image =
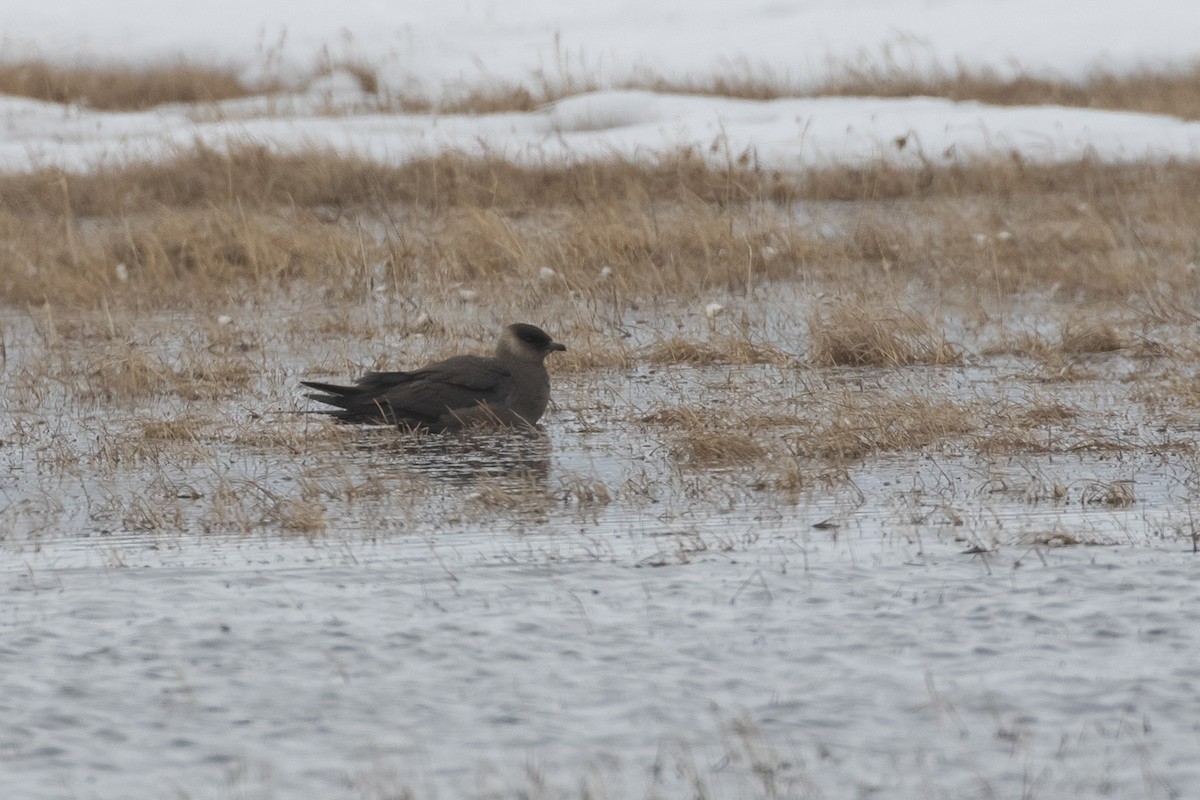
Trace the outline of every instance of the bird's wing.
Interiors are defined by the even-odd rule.
[[[376,399],[386,403],[398,414],[433,420],[437,419],[448,411],[473,408],[481,404],[500,407],[505,404],[511,388],[511,373],[492,359],[475,356],[457,356],[405,374],[407,378],[374,395]]]
[[[377,395],[403,384],[411,381],[416,373],[403,371],[387,372],[373,372],[367,373],[355,380],[354,390],[365,395]]]

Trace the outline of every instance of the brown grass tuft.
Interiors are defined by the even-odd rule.
[[[677,459],[684,461],[693,466],[705,468],[725,467],[746,464],[763,457],[766,452],[760,444],[746,434],[732,431],[719,431],[698,429],[689,431],[677,436],[671,448],[672,455]]]
[[[326,530],[325,505],[315,500],[284,498],[273,498],[263,519],[264,524],[275,526],[288,533],[296,533],[310,539]]]
[[[558,491],[559,497],[564,503],[582,508],[587,507],[601,507],[606,506],[612,502],[613,498],[608,486],[601,479],[582,476],[572,476],[563,481]]]
[[[767,456],[767,450],[750,435],[749,430],[765,427],[731,411],[721,412],[706,408],[676,406],[659,409],[640,417],[640,422],[670,427],[674,431],[669,444],[669,451],[676,460],[700,468],[716,468],[743,465]],[[780,425],[792,420],[781,420]]]
[[[1109,482],[1089,482],[1084,488],[1081,494],[1081,505],[1100,504],[1115,508],[1126,508],[1133,505],[1137,500],[1133,489],[1134,481],[1130,480],[1118,480]]]
[[[973,443],[976,450],[982,454],[989,455],[1032,454],[1038,453],[1057,452],[1062,448],[1054,441],[1048,440],[1044,435],[1036,436],[1032,432],[1017,430],[998,430],[977,437]]]
[[[211,420],[192,414],[187,414],[170,420],[149,420],[141,423],[141,437],[146,440],[157,442],[197,442],[204,430],[211,424]]]
[[[1057,401],[1035,403],[1022,411],[1016,418],[1016,422],[1025,427],[1035,427],[1040,428],[1060,425],[1075,420],[1079,414],[1078,410],[1067,406]]]
[[[214,399],[244,393],[249,386],[254,376],[250,364],[243,359],[222,357],[202,358],[189,353],[182,359],[182,363],[175,371],[174,393],[187,400]]]
[[[836,461],[859,460],[879,451],[917,451],[947,439],[971,433],[980,423],[979,413],[971,407],[940,400],[932,400],[919,396],[870,398],[859,395],[846,395],[842,401],[829,409],[825,418],[807,431],[789,435],[788,440],[797,456]]]
[[[607,341],[600,343],[588,343],[586,339],[581,341],[572,340],[567,352],[555,355],[551,368],[554,374],[580,373],[603,369],[631,369],[636,362],[635,353],[619,341]]]
[[[1023,535],[1020,540],[1023,543],[1031,544],[1043,547],[1052,548],[1071,547],[1095,543],[1083,538],[1074,532],[1054,530]]]
[[[556,503],[556,498],[535,475],[511,477],[495,477],[485,474],[474,476],[471,486],[473,490],[468,497],[469,501],[480,509],[487,512],[510,512],[541,517]]]
[[[113,63],[64,65],[42,60],[0,61],[0,94],[22,96],[55,103],[76,103],[100,110],[136,111],[168,103],[206,103],[247,96],[253,92],[242,83],[233,69],[201,65],[181,60],[141,66]],[[263,85],[259,91],[275,88]]]
[[[170,366],[159,352],[136,346],[124,345],[109,348],[95,359],[82,366],[82,373],[78,377],[82,397],[95,400],[124,402],[141,400],[166,394],[173,383],[174,375]],[[74,367],[65,367],[73,371]]]
[[[1108,321],[1089,318],[1082,318],[1071,321],[1062,327],[1059,347],[1062,353],[1068,355],[1078,355],[1115,352],[1127,348],[1129,344]]]
[[[1016,332],[1006,331],[998,340],[991,342],[981,349],[980,356],[996,356],[1007,355],[1044,360],[1048,360],[1055,356],[1056,346],[1035,333],[1026,331]]]
[[[859,299],[837,301],[809,317],[810,345],[810,359],[817,366],[857,366],[892,367],[916,364],[949,365],[962,363],[962,349],[947,342],[928,320],[912,311],[895,310]]]
[[[663,364],[685,364],[697,366],[705,366],[717,364],[765,364],[784,365],[794,363],[795,359],[773,345],[749,341],[743,338],[713,336],[706,342],[695,342],[676,337],[662,340],[642,350],[642,356],[652,363]]]

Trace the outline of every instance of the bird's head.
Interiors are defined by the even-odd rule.
[[[541,362],[550,352],[567,350],[565,346],[555,341],[542,329],[530,324],[516,323],[507,326],[501,336],[497,346],[497,356],[501,358],[513,358],[521,360]]]

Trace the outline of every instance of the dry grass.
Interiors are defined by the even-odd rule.
[[[43,60],[0,60],[0,94],[28,97],[49,102],[79,104],[105,111],[135,111],[169,103],[206,103],[247,96],[254,92],[242,83],[233,69],[179,61],[141,66],[114,63],[108,64],[83,63],[63,65]],[[266,85],[255,88],[260,92],[278,87]]]
[[[758,100],[813,96],[918,97],[939,97],[957,101],[975,101],[996,105],[1057,105],[1175,115],[1187,119],[1200,119],[1200,64],[1167,71],[1144,69],[1122,74],[1096,71],[1080,82],[1025,74],[1003,74],[994,69],[942,68],[917,70],[886,56],[865,66],[848,64],[814,87],[765,72],[732,71],[716,76],[679,82],[653,78],[628,84],[628,88],[647,88],[661,92],[735,97]]]
[[[787,204],[794,201],[949,200],[939,215],[955,223],[966,222],[954,244],[965,251],[989,244],[1012,248],[1062,247],[1056,255],[1105,247],[1129,227],[1131,210],[1144,205],[1147,245],[1161,236],[1160,226],[1197,207],[1200,167],[1190,163],[1108,165],[1090,160],[1050,165],[1029,164],[1018,158],[979,164],[966,163],[915,170],[880,162],[858,167],[833,167],[792,174],[764,170],[751,163],[726,164],[689,149],[634,160],[618,157],[595,162],[519,165],[498,157],[471,157],[450,153],[397,165],[323,151],[282,154],[254,145],[221,151],[199,146],[157,163],[99,164],[84,174],[53,168],[0,176],[0,209],[24,217],[34,214],[112,216],[159,209],[218,206],[234,203],[244,209],[304,208],[335,218],[339,210],[419,207],[440,211],[456,208],[491,209],[513,216],[539,208],[584,206],[594,211],[615,203],[701,203],[722,209],[748,203]],[[885,255],[913,239],[894,213],[885,218],[860,217],[856,223],[857,248],[864,256]],[[960,203],[974,196],[994,201],[976,211]],[[1030,229],[1022,239],[1007,223]]]
[[[254,376],[250,364],[238,357],[215,356],[188,349],[175,361],[162,349],[148,345],[111,343],[97,348],[88,348],[74,358],[67,358],[64,352],[42,363],[39,374],[25,377],[23,381],[53,380],[69,388],[78,398],[107,403],[134,403],[171,396],[189,400],[213,400],[243,393]]]
[[[308,277],[350,294],[378,287],[404,292],[420,282],[440,285],[497,281],[534,282],[543,291],[567,288],[598,294],[639,289],[673,291],[681,287],[743,286],[792,271],[786,235],[767,217],[724,203],[734,182],[687,155],[646,170],[632,163],[539,169],[519,168],[499,161],[440,158],[392,170],[356,160],[312,153],[312,159],[279,157],[258,149],[223,155],[200,149],[169,164],[72,176],[50,172],[0,178],[13,193],[0,193],[0,248],[0,297],[10,302],[84,304],[130,296],[162,303],[220,297]],[[336,208],[370,206],[342,214]]]
[[[79,386],[79,397],[107,402],[132,402],[160,396],[168,392],[174,381],[173,371],[161,352],[143,347],[121,345],[108,348],[80,365],[62,364],[63,378]]]
[[[1075,408],[1069,407],[1058,401],[1051,401],[1047,402],[1036,402],[1019,412],[1016,419],[1019,424],[1025,427],[1042,428],[1060,425],[1071,422],[1079,416],[1079,411]]]
[[[1190,412],[1200,410],[1200,381],[1193,370],[1176,368],[1161,376],[1150,377],[1140,382],[1132,391],[1132,399],[1137,402],[1144,403],[1154,408],[1160,417],[1165,411]],[[1192,427],[1197,423],[1191,422],[1187,427]]]
[[[898,392],[867,395],[857,392],[837,392],[817,398],[797,414],[761,412],[751,399],[730,407],[668,406],[640,416],[639,422],[668,428],[667,447],[674,460],[689,466],[710,469],[762,463],[769,467],[770,477],[757,481],[757,487],[794,491],[805,483],[806,463],[814,461],[838,464],[862,460],[882,452],[915,452],[969,435],[983,426],[985,418],[981,407]]]
[[[1071,321],[1064,325],[1061,332],[1059,349],[1062,353],[1068,355],[1098,354],[1109,353],[1125,349],[1129,346],[1129,342],[1117,332],[1110,322],[1102,319],[1083,318]]]
[[[1033,332],[1025,331],[1005,331],[998,340],[990,342],[980,350],[980,355],[987,357],[1009,355],[1048,361],[1057,356],[1055,344]]]
[[[394,165],[319,150],[292,154],[277,154],[264,147],[247,146],[221,152],[199,145],[166,161],[130,165],[101,164],[86,173],[69,173],[55,168],[0,176],[0,209],[22,217],[37,213],[88,217],[130,214],[164,207],[181,208],[235,205],[244,209],[304,208],[335,217],[339,210],[368,208],[381,212],[394,207],[419,207],[441,212],[453,209],[489,209],[517,215],[535,208],[585,206],[593,209],[619,201],[699,202],[718,206],[792,195],[795,177],[748,167],[713,167],[705,157],[689,150],[641,160],[621,159],[572,164],[560,162],[524,167],[500,157],[469,157],[451,153]]]
[[[1025,454],[1084,453],[1107,454],[1128,452],[1136,448],[1125,436],[1114,437],[1106,431],[1097,430],[1095,417],[1084,413],[1082,409],[1059,400],[1038,397],[1032,400],[1012,403],[996,402],[984,409],[971,443],[978,452],[990,456],[1005,454]]]
[[[345,291],[354,291],[364,275],[364,246],[353,232],[322,224],[308,216],[241,211],[228,207],[202,210],[162,211],[145,216],[105,218],[82,225],[69,218],[22,219],[0,214],[0,245],[9,257],[0,263],[0,297],[9,302],[74,306],[98,304],[107,301],[164,304],[236,298],[247,286],[276,287],[295,278],[318,277]]]
[[[962,348],[948,342],[929,320],[913,311],[899,310],[859,298],[835,301],[809,317],[810,359],[816,366],[858,366],[891,367],[917,364],[950,365],[962,363]]]
[[[635,421],[642,423],[688,429],[696,431],[711,430],[732,426],[743,432],[774,436],[779,428],[796,426],[802,424],[801,418],[794,414],[765,407],[751,395],[734,395],[726,398],[726,403],[709,407],[694,405],[671,405],[659,407],[636,416]],[[745,380],[745,387],[752,390],[757,383],[754,379]]]
[[[931,399],[917,395],[870,397],[859,394],[847,394],[824,411],[821,418],[808,430],[790,434],[786,437],[794,454],[801,457],[839,462],[859,460],[882,451],[918,451],[949,439],[971,433],[981,424],[982,416],[976,408],[947,400]]]
[[[261,522],[277,528],[286,533],[295,533],[310,539],[326,530],[326,509],[323,504],[314,500],[283,498],[274,498],[268,508]]]
[[[169,420],[148,420],[141,423],[141,437],[146,440],[156,442],[197,442],[204,432],[212,427],[213,421],[196,414],[186,414]]]
[[[307,453],[315,447],[328,448],[331,444],[342,449],[351,449],[351,444],[347,442],[347,428],[321,413],[303,414],[299,420],[289,414],[271,414],[255,419],[249,424],[239,425],[228,438],[239,449],[264,452],[284,452],[292,454]]]
[[[1043,434],[1021,430],[999,430],[975,438],[973,445],[976,451],[987,456],[1022,454],[1037,454],[1061,452],[1061,448],[1056,441]]]
[[[1102,307],[1085,310],[1071,310],[1062,322],[1056,339],[1026,331],[1005,333],[999,341],[992,342],[980,350],[983,356],[1011,355],[1035,359],[1052,372],[1072,369],[1082,356],[1102,355],[1123,351],[1145,358],[1165,357],[1171,354],[1171,348],[1152,342],[1135,340],[1132,336],[1122,333],[1114,322],[1108,318],[1112,314]]]
[[[601,479],[585,476],[575,475],[565,479],[558,490],[557,495],[560,501],[568,505],[580,508],[596,508],[609,505],[613,500],[613,496],[608,486]]]
[[[220,356],[203,358],[194,353],[189,353],[182,358],[182,362],[174,371],[173,393],[187,400],[211,400],[245,393],[254,376],[250,363],[238,357],[229,358]]]
[[[799,418],[791,414],[761,407],[752,396],[728,398],[721,406],[680,405],[666,406],[638,415],[637,422],[667,429],[666,447],[675,461],[695,468],[708,469],[742,466],[780,455],[780,433],[803,423]]]
[[[1133,449],[1128,442],[1112,438],[1092,429],[1087,420],[1080,419],[1076,411],[1056,403],[1025,408],[993,408],[980,423],[971,443],[978,452],[990,456],[1006,454],[1102,453],[1107,454],[1127,452]]]
[[[917,72],[886,61],[865,67],[846,67],[843,72],[822,84],[812,93],[821,96],[843,96],[902,97],[923,96],[942,97],[957,101],[971,100],[996,105],[1058,105],[1176,115],[1188,119],[1200,119],[1200,64],[1173,71],[1142,70],[1120,74],[1098,71],[1079,82],[1039,77],[1027,74],[1003,75],[992,69],[939,69]]]
[[[1096,504],[1108,506],[1114,508],[1126,508],[1133,505],[1136,501],[1136,496],[1134,490],[1134,480],[1119,480],[1108,482],[1090,482],[1082,489],[1080,501],[1082,505]]]
[[[1189,119],[1200,119],[1200,64],[1165,72],[1147,69],[1121,74],[1098,71],[1079,82],[1022,74],[1002,74],[992,69],[914,69],[886,53],[864,66],[848,64],[817,86],[800,84],[765,70],[727,70],[711,77],[678,81],[646,76],[625,83],[624,88],[766,100],[803,96],[942,97],[957,101],[973,100],[998,105],[1059,105],[1170,114]],[[180,61],[137,66],[117,63],[81,63],[62,65],[39,59],[0,61],[0,93],[62,103],[77,103],[104,110],[139,110],[167,103],[202,103],[279,91],[278,81],[247,87],[232,68]],[[325,61],[312,70],[315,77],[337,70],[352,74],[381,110],[474,114],[528,111],[562,98],[605,87],[594,81],[568,72],[559,79],[536,78],[527,83],[504,82],[451,94],[439,99],[385,90],[379,83],[376,66],[354,58]]]
[[[127,406],[152,406],[164,400],[209,401],[245,395],[256,375],[253,366],[241,351],[227,352],[185,341],[166,346],[152,338],[123,340],[106,331],[93,337],[54,338],[46,342],[41,353],[25,367],[5,376],[12,399],[34,406],[42,405],[65,393],[76,403],[87,401],[112,407]],[[141,438],[158,441],[192,440],[203,419],[194,413],[179,418],[179,434],[169,434],[170,422],[149,422]]]
[[[574,373],[586,373],[603,369],[631,369],[636,363],[635,353],[618,342],[598,345],[583,339],[577,341],[573,340],[567,352],[554,355],[553,371],[556,376]]]
[[[671,452],[674,458],[695,467],[708,468],[726,467],[750,463],[764,456],[767,451],[749,435],[733,431],[706,430],[699,427],[677,436],[671,446]]]
[[[1199,210],[1188,197],[1176,197],[1162,186],[1135,186],[1120,178],[1121,195],[1109,195],[1110,187],[1093,185],[1108,178],[1067,167],[1059,174],[1064,184],[1036,189],[1044,174],[1025,187],[1007,186],[1006,167],[992,165],[960,173],[972,183],[986,174],[997,180],[996,190],[1014,194],[985,200],[983,190],[931,186],[926,197],[900,203],[901,215],[894,206],[876,206],[859,214],[843,236],[829,243],[826,253],[845,264],[861,264],[858,276],[869,285],[900,285],[915,278],[941,286],[952,287],[972,283],[975,289],[998,295],[1049,290],[1064,297],[1123,300],[1136,296],[1195,288],[1194,250],[1197,239],[1180,225],[1187,215]],[[1165,295],[1154,305],[1172,306]]]
[[[481,511],[486,514],[507,512],[538,517],[545,515],[559,501],[536,476],[497,477],[480,473],[471,484],[472,490],[467,499]]]
[[[1048,548],[1071,547],[1098,543],[1084,538],[1074,532],[1058,531],[1048,531],[1022,535],[1021,542]]]
[[[796,359],[769,343],[751,341],[743,337],[723,336],[711,336],[708,341],[698,342],[675,337],[664,339],[643,349],[641,356],[651,363],[662,364],[686,364],[694,366],[708,366],[718,364],[746,365],[753,364],[787,365],[795,363]]]
[[[308,280],[350,297],[373,291],[435,293],[504,285],[524,295],[574,292],[615,309],[632,293],[691,297],[713,289],[745,291],[773,280],[802,278],[895,292],[915,281],[941,287],[980,287],[1000,297],[1034,290],[1115,300],[1144,297],[1159,316],[1188,313],[1184,295],[1197,289],[1194,261],[1200,246],[1192,221],[1200,214],[1200,166],[1108,166],[1085,162],[1046,168],[1007,162],[913,172],[882,165],[856,170],[839,168],[793,175],[765,172],[748,165],[716,165],[689,151],[652,160],[518,166],[497,159],[444,156],[394,167],[318,152],[287,156],[249,147],[224,154],[200,147],[161,164],[102,167],[78,176],[54,170],[0,177],[0,300],[84,307],[101,303],[191,304]],[[864,352],[860,357],[938,363],[954,361],[953,349],[891,311],[903,342],[897,351]],[[890,200],[828,209],[832,225],[798,226],[792,203]],[[860,356],[829,343],[829,363],[851,363]]]

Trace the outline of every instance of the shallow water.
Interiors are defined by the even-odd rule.
[[[1200,606],[1190,555],[1175,549],[1071,549],[980,558],[940,545],[922,550],[879,543],[801,545],[768,535],[736,553],[710,553],[659,568],[615,561],[507,563],[436,543],[424,559],[387,545],[354,548],[277,546],[244,549],[220,566],[42,569],[6,573],[0,751],[11,797],[279,796],[288,797],[393,796],[407,786],[422,796],[510,796],[518,786],[546,796],[577,793],[584,784],[608,796],[689,796],[701,785],[710,796],[858,796],[878,792],[897,797],[1042,796],[1185,797],[1197,787],[1197,637],[1189,616]]]
[[[325,360],[325,342],[257,336],[255,381],[227,397],[82,402],[72,374],[35,381],[22,374],[48,355],[33,326],[9,322],[0,470],[0,780],[5,796],[28,798],[203,797],[539,797],[1187,797],[1200,793],[1200,702],[1191,496],[1198,475],[1187,408],[1166,423],[1135,391],[1151,367],[1118,354],[1091,361],[1092,379],[1046,384],[1021,359],[994,357],[951,368],[816,370],[799,365],[655,365],[558,375],[544,433],[409,438],[389,429],[327,428],[293,391],[305,365]],[[802,424],[869,393],[986,403],[1062,402],[1079,412],[1070,424],[1045,428],[1045,451],[988,451],[985,431],[909,451],[883,451],[833,467],[802,458],[803,486],[770,488],[778,463],[697,466],[678,456],[679,430],[639,420],[682,399],[712,414],[727,413],[731,403],[797,414]],[[202,415],[196,434],[159,442],[144,425]],[[785,349],[802,352],[801,333],[770,311],[763,326]],[[1131,502],[1109,502],[1103,487],[1129,485]],[[689,320],[679,329],[702,336],[708,322]],[[189,331],[173,329],[169,347],[183,347]]]

